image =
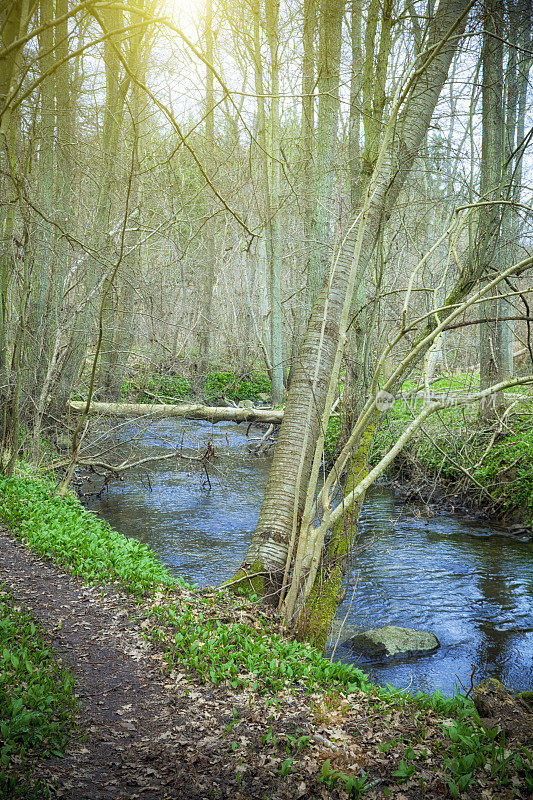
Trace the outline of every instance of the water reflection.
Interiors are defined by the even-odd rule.
[[[380,682],[429,691],[438,688],[450,694],[458,680],[469,687],[472,662],[479,668],[476,676],[492,675],[521,690],[533,685],[533,650],[532,545],[505,537],[497,529],[444,515],[429,519],[419,518],[395,502],[390,490],[374,489],[368,496],[360,523],[358,542],[361,551],[354,560],[345,598],[337,616],[349,625],[366,628],[392,624],[430,630],[440,638],[441,648],[430,656],[401,663],[371,666],[371,671]],[[182,441],[185,454],[199,454],[211,436],[218,458],[209,468],[211,491],[202,486],[202,471],[197,465],[175,460],[151,464],[149,482],[146,468],[128,472],[124,481],[112,484],[100,500],[93,500],[89,505],[118,530],[148,543],[163,559],[171,571],[201,585],[217,584],[230,576],[243,557],[256,522],[269,467],[269,459],[246,453],[245,426],[169,420],[158,422],[142,432],[142,441],[134,446],[137,457],[163,453]],[[333,657],[352,662],[355,654],[341,645]],[[119,431],[124,440],[134,436],[138,428],[130,423]]]

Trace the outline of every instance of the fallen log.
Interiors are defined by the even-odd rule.
[[[101,414],[112,415],[124,417],[150,417],[159,416],[203,420],[213,422],[229,421],[234,422],[256,422],[280,424],[283,418],[283,409],[272,409],[208,406],[201,404],[143,404],[91,402],[89,410],[90,415]],[[81,412],[85,410],[86,403],[81,401],[73,401],[68,404],[73,412]]]

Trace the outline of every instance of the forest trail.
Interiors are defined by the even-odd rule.
[[[0,581],[16,602],[23,605],[50,640],[62,665],[75,677],[80,705],[75,732],[64,756],[36,763],[33,778],[43,778],[63,800],[286,800],[349,800],[341,780],[336,786],[325,786],[319,775],[326,765],[354,776],[367,774],[369,782],[364,800],[383,798],[383,785],[392,800],[420,800],[422,784],[426,800],[435,800],[447,795],[447,777],[442,768],[442,753],[447,744],[439,714],[393,703],[385,704],[366,692],[351,693],[349,701],[337,692],[317,693],[281,690],[271,697],[253,691],[201,683],[198,678],[180,673],[178,662],[170,668],[160,647],[145,640],[143,633],[149,628],[152,597],[140,602],[116,587],[91,586],[43,559],[0,527]],[[397,784],[392,776],[402,757],[389,743],[401,743],[401,752],[408,746],[422,752],[415,779]],[[496,797],[490,775],[483,773],[469,792],[464,793],[465,800]],[[497,787],[499,800],[528,797],[526,786]],[[305,747],[292,747],[297,738],[306,740]],[[219,620],[231,622],[221,607]]]
[[[235,767],[222,748],[226,722],[231,722],[233,698],[223,689],[195,685],[181,676],[165,677],[162,668],[163,655],[142,639],[142,623],[148,614],[125,593],[106,587],[91,587],[37,556],[4,530],[0,530],[0,579],[17,602],[22,603],[42,629],[46,631],[63,664],[76,678],[79,698],[78,731],[63,758],[48,760],[37,768],[36,776],[56,784],[58,797],[74,800],[137,800],[167,799],[204,800],[209,797],[262,797],[270,790],[268,777],[258,775],[257,793],[251,785],[245,794],[240,794]],[[254,714],[248,713],[247,734],[254,725]],[[280,792],[268,796],[287,797],[291,795]]]

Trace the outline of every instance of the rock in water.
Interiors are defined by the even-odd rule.
[[[385,626],[378,629],[370,629],[353,637],[344,643],[372,659],[379,658],[388,658],[394,656],[400,656],[425,655],[437,649],[440,645],[439,640],[433,633],[396,626]]]

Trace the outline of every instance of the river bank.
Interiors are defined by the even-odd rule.
[[[529,537],[533,524],[533,399],[522,395],[497,416],[490,419],[480,418],[478,409],[470,407],[465,409],[449,408],[429,418],[423,429],[414,436],[396,458],[388,472],[388,478],[400,496],[418,501],[430,507],[462,512],[506,526],[509,532]],[[374,450],[374,461],[386,452],[411,420],[413,412],[424,400],[419,399],[413,408],[400,400],[395,403],[377,432]]]
[[[472,495],[472,491],[467,488],[441,481],[433,475],[423,474],[419,471],[404,470],[402,464],[393,466],[381,485],[391,488],[398,501],[412,507],[414,511],[429,519],[440,514],[455,515],[477,522],[485,523],[500,531],[501,535],[525,542],[533,542],[533,526],[530,522],[529,514],[525,515],[517,511],[510,516],[504,513],[502,517],[492,508],[486,509],[480,508],[478,494]]]
[[[291,640],[272,616],[245,599],[222,592],[199,592],[173,579],[148,549],[113,532],[71,498],[61,502],[49,484],[27,477],[0,484],[0,516],[12,531],[0,535],[1,577],[11,595],[28,609],[77,681],[80,705],[74,737],[61,758],[32,759],[32,778],[46,781],[61,798],[191,798],[310,798],[386,797],[409,798],[450,796],[527,798],[525,740],[505,738],[505,753],[496,734],[480,726],[474,706],[463,698],[446,699],[440,694],[410,698],[402,692],[372,685],[360,671],[348,665],[331,663],[311,648]],[[467,774],[459,759],[474,754]]]

